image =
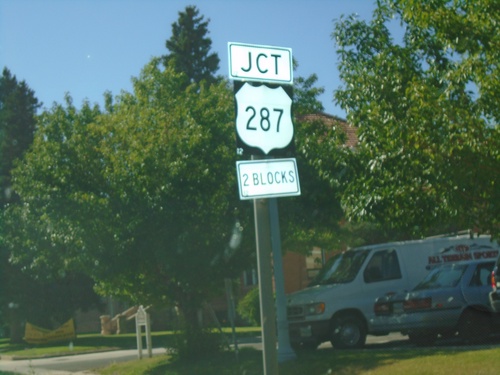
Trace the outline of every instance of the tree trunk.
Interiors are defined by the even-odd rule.
[[[17,309],[12,308],[11,310],[10,308],[10,320],[9,324],[10,332],[10,342],[13,343],[20,343],[23,341],[23,337],[22,326],[19,318]]]
[[[210,355],[220,349],[219,336],[211,332],[203,326],[202,315],[202,300],[199,295],[189,295],[185,293],[178,302],[178,306],[181,316],[181,339],[178,343],[178,352],[180,359],[185,360],[199,359],[202,356]]]

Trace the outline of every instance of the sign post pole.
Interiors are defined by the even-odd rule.
[[[271,263],[273,248],[271,217],[269,198],[301,195],[295,159],[282,159],[270,160],[275,150],[279,150],[278,154],[286,155],[292,152],[294,132],[291,111],[293,94],[289,85],[286,89],[279,84],[293,85],[293,68],[292,51],[288,48],[252,45],[237,43],[228,43],[229,63],[229,78],[237,81],[234,86],[235,90],[237,149],[238,156],[248,152],[252,155],[252,162],[237,161],[238,181],[241,199],[253,199],[257,249],[259,291],[262,334],[264,375],[275,375],[279,374],[276,327],[276,313],[273,292],[273,272]],[[286,311],[281,309],[281,326],[287,325]],[[263,161],[255,160],[263,153],[268,158]],[[274,237],[279,235],[279,228],[274,226]],[[274,216],[277,222],[277,210],[273,210]],[[275,238],[274,245],[281,247]],[[280,343],[281,350],[287,345]],[[280,286],[284,297],[284,286]],[[285,304],[284,298],[278,303]],[[258,82],[250,85],[248,81]],[[272,83],[264,86],[263,82]]]
[[[280,363],[295,359],[296,355],[290,343],[289,330],[287,316],[287,308],[283,272],[281,245],[281,239],[279,222],[278,205],[276,198],[270,198],[269,204],[272,250],[273,256],[274,274],[275,278],[276,298],[277,328],[278,334],[278,362]]]
[[[253,202],[256,233],[258,269],[258,277],[260,293],[260,312],[262,332],[264,375],[274,375],[279,373],[276,346],[276,317],[272,285],[272,278],[271,255],[272,250],[269,207],[267,199],[255,199]]]

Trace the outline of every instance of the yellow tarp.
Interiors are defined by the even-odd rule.
[[[42,344],[51,342],[62,341],[66,341],[71,340],[76,338],[74,323],[73,319],[71,319],[65,323],[55,330],[50,330],[38,327],[28,322],[25,327],[25,335],[24,339],[27,343],[34,344]]]

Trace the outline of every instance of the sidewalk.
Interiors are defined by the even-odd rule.
[[[6,360],[4,359],[0,361],[0,371],[8,371],[20,374],[33,375],[93,375],[92,369],[104,367],[113,363],[120,362],[129,361],[138,359],[138,349],[132,349],[130,350],[121,350],[91,353],[57,357],[34,359],[12,360]],[[153,356],[165,354],[166,350],[163,348],[157,348],[152,350]],[[147,350],[143,351],[143,358],[147,358]]]

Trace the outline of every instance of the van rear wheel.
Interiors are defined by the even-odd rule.
[[[339,349],[351,349],[363,347],[366,341],[367,331],[364,322],[359,318],[355,316],[341,316],[333,321],[332,335],[330,340],[333,347]]]

